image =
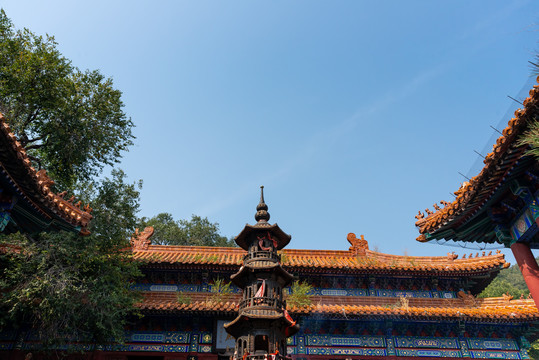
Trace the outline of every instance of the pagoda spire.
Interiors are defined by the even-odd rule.
[[[235,238],[236,243],[243,249],[247,251],[243,259],[243,263],[238,272],[231,276],[231,281],[242,290],[242,299],[238,305],[238,314],[234,320],[224,325],[226,332],[235,338],[235,348],[232,360],[292,360],[287,354],[287,337],[294,335],[299,329],[299,325],[290,317],[286,309],[286,302],[283,298],[283,291],[293,280],[294,276],[281,267],[281,256],[277,253],[290,242],[291,236],[286,234],[275,224],[271,225],[267,222],[270,217],[267,206],[264,200],[263,186],[261,186],[260,202],[256,208],[255,220],[258,222],[254,225],[247,224],[240,234]]]
[[[264,192],[263,194],[264,185],[260,186],[261,192],[260,201],[256,208],[257,211],[255,215],[255,220],[259,223],[266,223],[270,220],[270,215],[267,210],[268,210],[268,206],[266,204],[264,200]]]

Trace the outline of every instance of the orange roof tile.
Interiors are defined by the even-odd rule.
[[[375,315],[392,317],[447,318],[460,318],[470,320],[476,320],[502,322],[535,321],[539,320],[539,312],[535,306],[533,300],[510,300],[502,298],[473,299],[473,305],[463,299],[444,299],[408,298],[408,305],[403,305],[400,298],[380,297],[347,297],[313,296],[311,300],[313,304],[302,307],[290,307],[290,312],[298,315],[307,314],[322,314],[343,317],[358,316],[358,317]],[[158,311],[218,312],[223,313],[236,314],[238,305],[241,299],[241,295],[233,295],[221,302],[212,301],[211,294],[188,293],[191,301],[187,303],[179,303],[175,292],[144,292],[143,301],[137,305],[141,310]]]
[[[536,119],[539,107],[539,85],[534,85],[529,93],[529,97],[523,101],[524,109],[518,109],[494,145],[492,152],[488,153],[484,161],[484,166],[480,173],[468,182],[464,182],[460,188],[455,192],[456,198],[453,202],[440,202],[444,207],[440,208],[435,204],[436,212],[427,209],[427,218],[420,211],[417,216],[416,225],[421,235],[416,239],[421,242],[428,241],[425,234],[434,232],[453,221],[458,217],[467,213],[473,214],[476,209],[487,201],[497,188],[499,184],[520,158],[525,155],[529,146],[516,143],[518,139]]]
[[[74,227],[80,227],[80,232],[84,235],[89,233],[87,229],[89,222],[92,218],[90,214],[91,209],[87,206],[82,209],[80,203],[73,204],[73,199],[67,200],[64,199],[65,193],[61,194],[55,194],[50,190],[50,186],[55,183],[47,176],[45,169],[38,171],[31,166],[31,162],[25,150],[11,131],[2,114],[0,114],[0,146],[2,150],[0,153],[0,166],[10,179],[13,185],[17,187],[20,192],[34,209],[43,216],[50,221],[60,219]]]
[[[331,250],[310,250],[284,249],[280,252],[283,268],[289,268],[332,269],[346,271],[401,271],[456,272],[474,272],[495,271],[510,265],[504,261],[504,255],[499,253],[469,258],[458,259],[457,255],[450,254],[446,256],[426,257],[391,255],[369,250],[367,245],[359,250],[354,243],[355,236],[352,232],[347,239],[353,244],[348,251]],[[199,265],[233,266],[238,268],[241,264],[246,253],[242,248],[218,247],[181,246],[149,245],[147,242],[144,248],[134,246],[133,251],[134,259],[152,264]]]

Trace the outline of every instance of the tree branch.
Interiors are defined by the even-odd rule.
[[[44,144],[36,144],[32,145],[25,147],[25,150],[39,149],[39,148],[43,147]]]
[[[30,141],[29,142],[28,137],[26,134],[26,128],[30,123],[36,119],[38,114],[39,114],[40,109],[38,108],[33,111],[33,112],[29,114],[19,130],[21,134],[21,138],[20,141],[24,148]]]
[[[34,121],[39,113],[40,109],[38,108],[32,112],[32,113],[27,116],[27,118],[23,124],[23,130],[33,121]]]
[[[39,136],[33,139],[28,139],[26,140],[26,144],[29,144],[37,141],[42,140],[47,136],[45,135],[41,135],[43,136]]]

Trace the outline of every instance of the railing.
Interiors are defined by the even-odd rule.
[[[280,262],[280,255],[279,255],[272,251],[257,251],[255,252],[249,253],[245,255],[243,261],[244,265],[246,265],[251,262],[256,261],[261,261],[259,260],[267,261]]]
[[[252,307],[271,307],[280,310],[286,307],[286,303],[276,298],[268,297],[255,297],[248,299],[242,300],[239,305],[239,310]]]

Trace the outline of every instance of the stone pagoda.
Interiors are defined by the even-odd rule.
[[[235,239],[236,244],[248,252],[244,257],[243,263],[238,272],[231,276],[231,281],[244,291],[240,304],[237,317],[230,323],[225,324],[225,330],[235,338],[234,360],[239,359],[287,359],[287,349],[286,338],[294,334],[299,330],[299,326],[292,320],[286,309],[286,303],[283,299],[283,288],[289,285],[293,279],[292,275],[282,268],[279,255],[277,251],[282,249],[291,241],[291,236],[283,232],[276,223],[272,225],[268,223],[270,217],[267,206],[264,201],[263,186],[261,186],[261,196],[255,216],[256,225],[247,225]]]

